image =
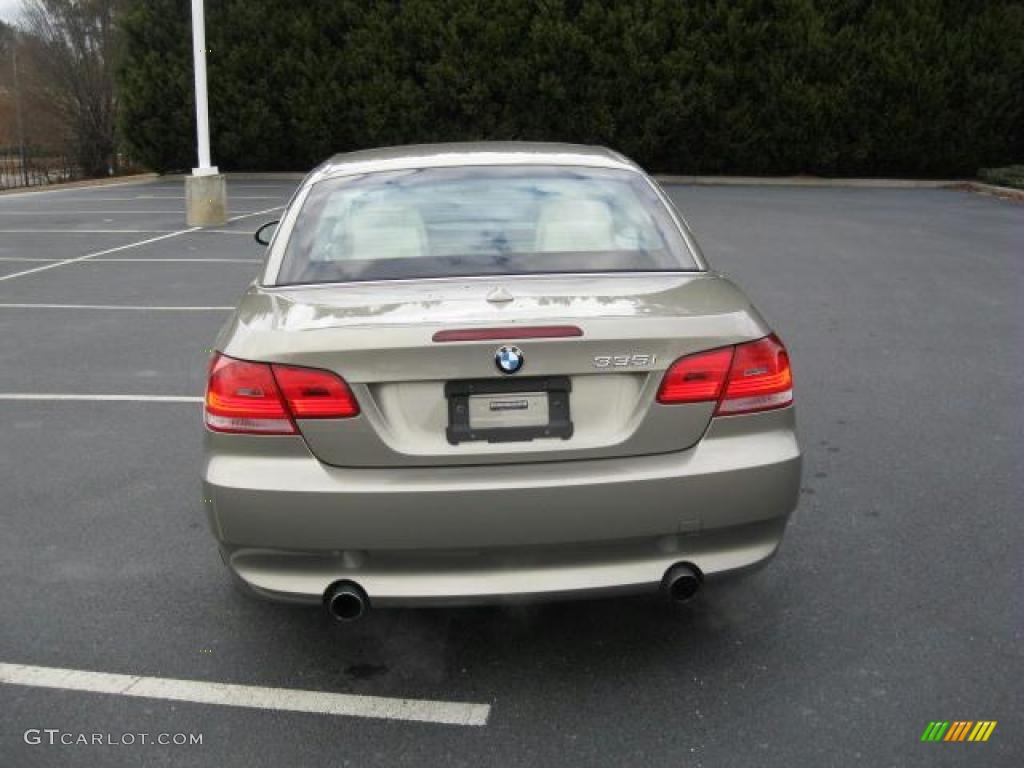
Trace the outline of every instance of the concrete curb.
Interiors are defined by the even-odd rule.
[[[971,180],[897,179],[873,178],[832,178],[805,176],[769,177],[653,174],[659,183],[700,186],[839,188],[884,189],[954,189],[992,196],[1017,202],[1024,202],[1024,190],[999,186]],[[0,191],[0,197],[8,195],[24,195],[59,190],[105,186],[141,184],[157,180],[182,181],[190,174],[180,173],[171,174],[143,173],[132,175],[79,181],[26,188],[21,187]],[[308,174],[301,172],[235,172],[225,174],[229,180],[301,181]]]
[[[843,178],[834,178],[803,176],[773,177],[679,175],[665,174],[654,174],[654,178],[661,183],[701,186],[740,186],[769,187],[774,186],[815,188],[908,189],[953,189],[991,195],[1011,200],[1024,201],[1024,191],[968,180],[934,179]],[[258,180],[301,181],[307,174],[299,172],[241,172],[226,174],[229,180]],[[162,177],[166,179],[183,179],[186,173]]]
[[[704,186],[778,186],[876,188],[945,188],[957,183],[966,183],[947,180],[885,179],[863,178],[833,178],[802,176],[775,177],[722,176],[673,175],[654,174],[654,178],[662,183]]]
[[[146,173],[109,177],[97,179],[87,179],[69,182],[25,187],[17,187],[9,189],[0,190],[0,196],[13,195],[22,195],[89,187],[131,185],[150,182],[160,178],[159,174],[151,172]]]
[[[807,176],[777,177],[718,176],[654,174],[654,178],[663,183],[715,186],[796,186],[819,187],[908,188],[944,188],[957,184],[971,183],[972,182],[950,180],[858,179],[813,177]],[[229,180],[291,180],[298,181],[304,179],[307,174],[299,172],[229,172],[225,174]],[[182,180],[189,174],[168,174],[160,178],[167,180]]]
[[[674,175],[655,174],[654,178],[660,183],[699,186],[740,186],[763,187],[777,186],[815,188],[908,189],[952,189],[994,196],[1013,201],[1024,202],[1024,190],[998,186],[970,180],[889,179],[857,178],[789,177],[738,177],[716,176]]]

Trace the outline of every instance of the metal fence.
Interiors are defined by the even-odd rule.
[[[19,147],[0,147],[0,190],[21,187],[37,186],[74,180],[82,177],[81,171],[70,157],[62,152],[39,147],[26,147],[24,153],[24,162],[22,152]]]

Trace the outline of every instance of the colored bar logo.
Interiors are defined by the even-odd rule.
[[[958,742],[967,741],[977,742],[988,741],[998,721],[931,721],[926,728],[920,739],[922,742],[947,741],[954,741]]]

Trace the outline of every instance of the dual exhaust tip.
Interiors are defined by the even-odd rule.
[[[369,609],[369,599],[365,592],[357,583],[350,581],[340,581],[331,585],[324,593],[324,606],[328,613],[339,622],[354,622],[363,617]],[[663,577],[661,586],[663,594],[673,603],[687,603],[698,593],[703,581],[703,575],[696,567],[688,563],[677,563],[669,568]]]

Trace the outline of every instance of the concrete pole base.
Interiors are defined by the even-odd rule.
[[[226,178],[224,174],[211,174],[207,175],[190,175],[185,178],[186,216],[187,226],[221,226],[227,222],[228,212]]]

